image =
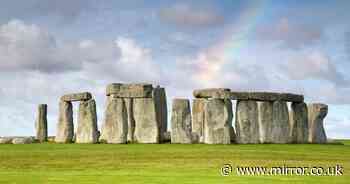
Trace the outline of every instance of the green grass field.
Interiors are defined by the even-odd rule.
[[[89,144],[39,144],[17,145],[0,145],[0,183],[18,183],[22,184],[33,183],[106,183],[110,184],[117,183],[192,183],[282,183],[350,183],[350,141],[343,141],[344,145],[276,145],[270,144],[262,145],[205,145],[201,144],[191,145],[180,145],[160,144],[156,145],[134,144],[125,145]],[[344,175],[340,176],[238,176],[235,172],[235,166],[291,166],[326,167],[333,166],[337,164],[342,166]],[[220,169],[225,162],[233,165],[234,171],[228,176],[221,176]]]

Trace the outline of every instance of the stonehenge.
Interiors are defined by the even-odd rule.
[[[314,103],[312,104],[308,104],[308,130],[309,130],[308,141],[311,143],[326,143],[327,141],[327,139],[325,131],[323,125],[323,121],[326,116],[328,113],[328,106],[324,104],[318,103]]]
[[[155,144],[169,142],[175,144],[192,144],[196,143],[209,144],[272,144],[286,144],[291,143],[300,144],[311,143],[322,144],[327,143],[327,139],[323,124],[324,119],[327,115],[329,107],[325,104],[317,103],[305,104],[303,95],[288,93],[260,92],[246,92],[232,91],[228,88],[211,88],[194,90],[192,104],[188,98],[176,98],[172,100],[171,118],[168,126],[168,112],[166,91],[164,87],[143,83],[126,84],[122,83],[113,83],[106,86],[106,107],[100,132],[98,128],[96,107],[96,103],[91,93],[86,92],[67,94],[60,97],[59,104],[58,121],[56,127],[56,136],[48,136],[47,104],[39,104],[35,122],[36,137],[0,137],[0,144],[25,144],[37,142],[53,141],[57,143],[91,143],[125,144],[130,143]],[[79,102],[76,132],[73,120],[73,102]],[[235,109],[232,108],[235,102]]]
[[[47,125],[47,104],[40,104],[39,106],[38,104],[38,108],[37,117],[35,123],[36,134],[36,138],[39,142],[43,142],[47,141],[48,134]]]

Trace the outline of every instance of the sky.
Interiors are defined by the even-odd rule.
[[[326,134],[331,138],[350,138],[350,36],[350,10],[350,1],[313,0],[299,1],[258,0],[254,1],[224,0],[156,0],[152,1],[140,0],[117,1],[75,0],[50,1],[46,0],[3,0],[0,11],[0,136],[25,135],[34,135],[34,123],[38,104],[48,104],[48,119],[49,135],[55,135],[59,97],[67,93],[90,91],[97,102],[98,124],[102,124],[106,98],[105,89],[107,84],[115,82],[146,82],[166,87],[170,111],[172,98],[192,98],[193,89],[213,87],[224,87],[236,91],[261,91],[288,92],[304,94],[306,103],[325,103],[329,105],[329,111],[325,121]],[[75,113],[79,103],[74,103]]]

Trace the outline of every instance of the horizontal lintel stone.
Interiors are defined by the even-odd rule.
[[[226,88],[209,88],[205,89],[201,89],[195,90],[193,92],[193,96],[197,98],[213,98],[226,99],[231,98],[231,96],[230,89]]]
[[[76,101],[86,101],[91,99],[92,97],[91,93],[87,92],[83,92],[81,93],[75,93],[63,95],[61,98],[61,101],[67,101],[65,102]]]
[[[117,83],[113,83],[108,85],[106,91],[106,95],[109,96],[125,98],[152,98],[153,91],[153,87],[152,84],[147,84],[143,83],[137,84],[125,84]]]

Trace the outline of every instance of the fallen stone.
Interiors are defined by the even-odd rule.
[[[192,131],[193,133],[198,135],[199,139],[199,143],[200,141],[202,143],[204,140],[204,122],[205,106],[205,102],[209,100],[206,99],[193,99],[192,110]]]
[[[290,132],[291,142],[294,143],[307,143],[308,141],[308,112],[307,105],[303,102],[301,103],[292,103],[290,114]]]
[[[260,142],[263,143],[269,143],[273,142],[271,137],[272,133],[273,114],[273,102],[266,101],[264,102],[260,102],[258,106],[259,108],[259,119],[258,117],[259,122],[259,126]]]
[[[153,88],[152,84],[142,84],[144,83],[138,84],[126,84],[114,83],[109,85],[108,84],[106,92],[107,96],[113,95],[114,97],[129,98],[152,98]]]
[[[189,100],[185,99],[174,99],[172,105],[171,129],[171,143],[189,144],[192,143],[192,139],[191,130],[192,130],[191,125],[191,116],[190,105]]]
[[[71,102],[74,101],[86,101],[91,99],[92,97],[91,93],[87,92],[81,92],[83,93],[79,93],[67,94],[61,97],[61,101]]]
[[[271,135],[271,143],[290,143],[291,141],[289,134],[290,134],[289,121],[289,115],[287,103],[283,101],[276,101],[274,102],[273,103],[273,117]]]
[[[308,140],[311,143],[319,143],[317,144],[327,143],[327,137],[324,129],[323,122],[328,113],[328,106],[325,104],[315,103],[313,104],[308,104],[308,124],[309,132],[308,130],[309,135]]]
[[[98,142],[97,133],[98,129],[97,128],[97,122],[96,105],[95,100],[91,99],[87,101],[81,101],[79,105],[78,124],[75,143],[96,143]]]
[[[13,139],[12,137],[0,137],[0,144],[11,144]]]
[[[72,142],[74,133],[73,117],[72,104],[71,102],[60,101],[59,106],[59,118],[56,130],[56,134],[55,141],[57,143],[68,143]]]
[[[38,112],[37,117],[35,123],[36,134],[36,138],[39,142],[43,142],[47,141],[48,132],[47,131],[47,105],[45,104],[40,104],[38,107]]]
[[[159,128],[159,124],[157,120],[157,115],[155,101],[153,98],[135,98],[133,102],[134,113],[135,125],[135,141],[138,143],[159,143],[160,135]]]
[[[255,144],[259,143],[259,131],[258,112],[257,101],[243,100],[239,100],[237,101],[236,110],[236,124],[235,122],[236,130],[236,139],[237,143],[246,144],[252,143]]]
[[[194,90],[193,93],[194,97],[199,98],[214,98],[227,99],[231,98],[230,89],[226,88],[207,88],[209,89],[204,89]]]
[[[135,124],[135,122],[133,112],[133,98],[124,98],[125,105],[127,116],[126,115],[127,121],[127,125],[128,129],[127,134],[127,141],[132,143],[133,142],[134,142]],[[123,115],[122,118],[124,115],[123,113]]]
[[[210,99],[206,102],[205,106],[204,135],[204,143],[209,144],[230,144],[231,142],[231,131],[233,114],[232,109],[232,104],[230,100],[228,99],[218,99],[214,98],[216,99]]]
[[[154,88],[153,94],[153,98],[155,99],[157,115],[157,117],[160,127],[160,132],[161,138],[160,136],[160,141],[163,142],[164,138],[163,136],[164,134],[167,130],[168,112],[167,106],[167,102],[165,88],[164,88],[156,87],[158,88]]]
[[[34,139],[31,137],[16,137],[12,139],[12,144],[30,144],[34,142]]]
[[[105,113],[105,122],[103,126],[102,135],[103,139],[108,143],[120,144],[127,143],[128,137],[128,125],[127,108],[123,99],[121,98],[109,98],[108,102],[107,103],[107,107]]]

